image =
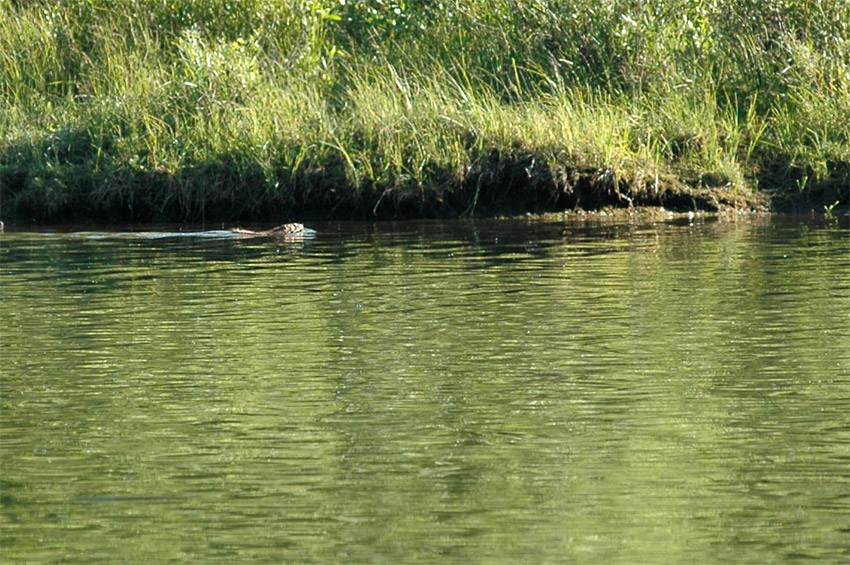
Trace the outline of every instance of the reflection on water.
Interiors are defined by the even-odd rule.
[[[10,562],[449,562],[760,563],[806,559],[826,563],[850,560],[850,416],[850,241],[847,229],[763,220],[685,225],[569,224],[510,221],[317,226],[319,237],[303,242],[197,237],[134,238],[80,233],[7,233],[0,236],[0,408],[2,554]]]

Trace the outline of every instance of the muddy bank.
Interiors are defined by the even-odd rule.
[[[388,188],[373,185],[351,186],[331,167],[306,168],[295,182],[269,189],[269,180],[243,170],[237,174],[222,166],[183,171],[180,175],[143,174],[107,179],[79,175],[77,184],[34,185],[24,172],[6,171],[0,180],[0,213],[8,224],[88,222],[275,222],[295,220],[368,220],[510,216],[584,210],[656,208],[678,212],[736,210],[768,211],[781,205],[782,209],[822,208],[823,202],[773,198],[769,193],[718,186],[692,186],[674,178],[624,179],[609,170],[549,169],[538,164],[534,156],[494,156],[470,166],[462,179],[454,179],[447,170],[442,181],[425,187],[416,183]]]

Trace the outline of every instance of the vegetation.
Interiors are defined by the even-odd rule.
[[[332,216],[455,215],[639,204],[710,208],[770,201],[814,205],[850,202],[850,7],[845,0],[671,0],[651,4],[636,0],[191,0],[0,0],[0,216],[46,221],[88,218],[222,220]]]

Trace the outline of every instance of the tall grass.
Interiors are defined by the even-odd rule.
[[[614,204],[657,203],[712,206],[755,202],[761,193],[799,201],[850,201],[850,5],[842,0],[674,0],[654,4],[631,0],[471,0],[463,1],[183,0],[168,2],[124,0],[0,1],[0,214],[19,218],[60,219],[101,217],[229,220],[303,215],[453,215]]]

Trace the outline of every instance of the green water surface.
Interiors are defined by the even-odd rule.
[[[731,563],[850,563],[850,231],[842,224],[759,218],[640,223],[490,221],[317,225],[318,237],[301,242],[73,230],[48,233],[12,231],[0,235],[0,554],[3,563]]]

